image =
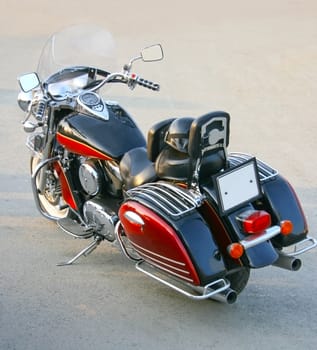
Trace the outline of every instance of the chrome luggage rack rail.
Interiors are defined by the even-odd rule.
[[[278,171],[262,161],[256,158],[256,160],[260,182],[263,183],[269,180],[274,178],[278,175]],[[236,166],[241,164],[249,160],[250,159],[254,157],[252,155],[237,152],[233,152],[228,154],[228,160],[230,164],[230,166]]]
[[[169,183],[163,182],[157,182],[155,183],[149,183],[131,189],[127,191],[127,195],[130,199],[134,199],[151,206],[157,208],[166,214],[173,217],[179,217],[193,210],[202,204],[202,196],[187,190],[183,190],[179,187]]]

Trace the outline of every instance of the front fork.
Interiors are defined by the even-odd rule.
[[[44,160],[39,163],[33,171],[31,177],[31,182],[34,198],[37,208],[43,216],[51,220],[56,220],[56,218],[47,213],[42,207],[41,203],[39,199],[39,194],[43,194],[42,193],[45,189],[46,182],[46,178],[45,174],[47,170],[49,164],[60,160],[62,156],[55,156],[55,157],[47,159]],[[42,181],[42,191],[41,188],[41,184],[37,185],[37,177],[40,176],[40,181]]]

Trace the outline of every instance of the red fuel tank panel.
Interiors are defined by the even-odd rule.
[[[119,211],[119,217],[124,228],[126,234],[134,248],[144,260],[170,274],[195,285],[200,285],[200,281],[196,270],[182,242],[173,228],[165,221],[151,210],[139,203],[134,201],[128,201],[122,205]]]

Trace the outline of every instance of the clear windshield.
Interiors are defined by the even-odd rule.
[[[45,80],[54,74],[66,68],[80,66],[100,68],[110,72],[115,71],[115,44],[112,35],[106,30],[97,26],[89,24],[90,25],[76,25],[68,27],[52,35],[43,48],[40,58],[37,72],[41,80]],[[77,79],[79,84],[83,83],[82,79]]]

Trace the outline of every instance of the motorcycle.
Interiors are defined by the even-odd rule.
[[[134,262],[137,270],[194,300],[213,299],[232,304],[247,285],[251,269],[256,269],[272,265],[293,271],[299,270],[301,266],[299,255],[317,246],[317,240],[308,235],[308,226],[300,203],[291,185],[272,167],[249,154],[228,152],[230,129],[230,115],[223,111],[210,112],[197,118],[182,117],[163,120],[150,127],[146,139],[129,113],[116,102],[101,97],[101,88],[122,83],[132,90],[138,85],[158,92],[160,85],[131,72],[135,61],[151,62],[163,60],[163,51],[160,44],[152,45],[144,49],[118,72],[102,69],[88,62],[88,56],[100,56],[103,64],[109,60],[112,42],[108,32],[75,26],[54,34],[44,46],[36,73],[24,74],[18,79],[21,89],[18,99],[19,106],[28,113],[23,123],[25,132],[29,133],[26,146],[31,150],[30,168],[32,189],[37,209],[45,218],[55,221],[62,230],[76,238],[91,239],[90,244],[71,259],[58,265],[71,265],[82,256],[88,256],[103,240],[117,245],[125,256]]]

